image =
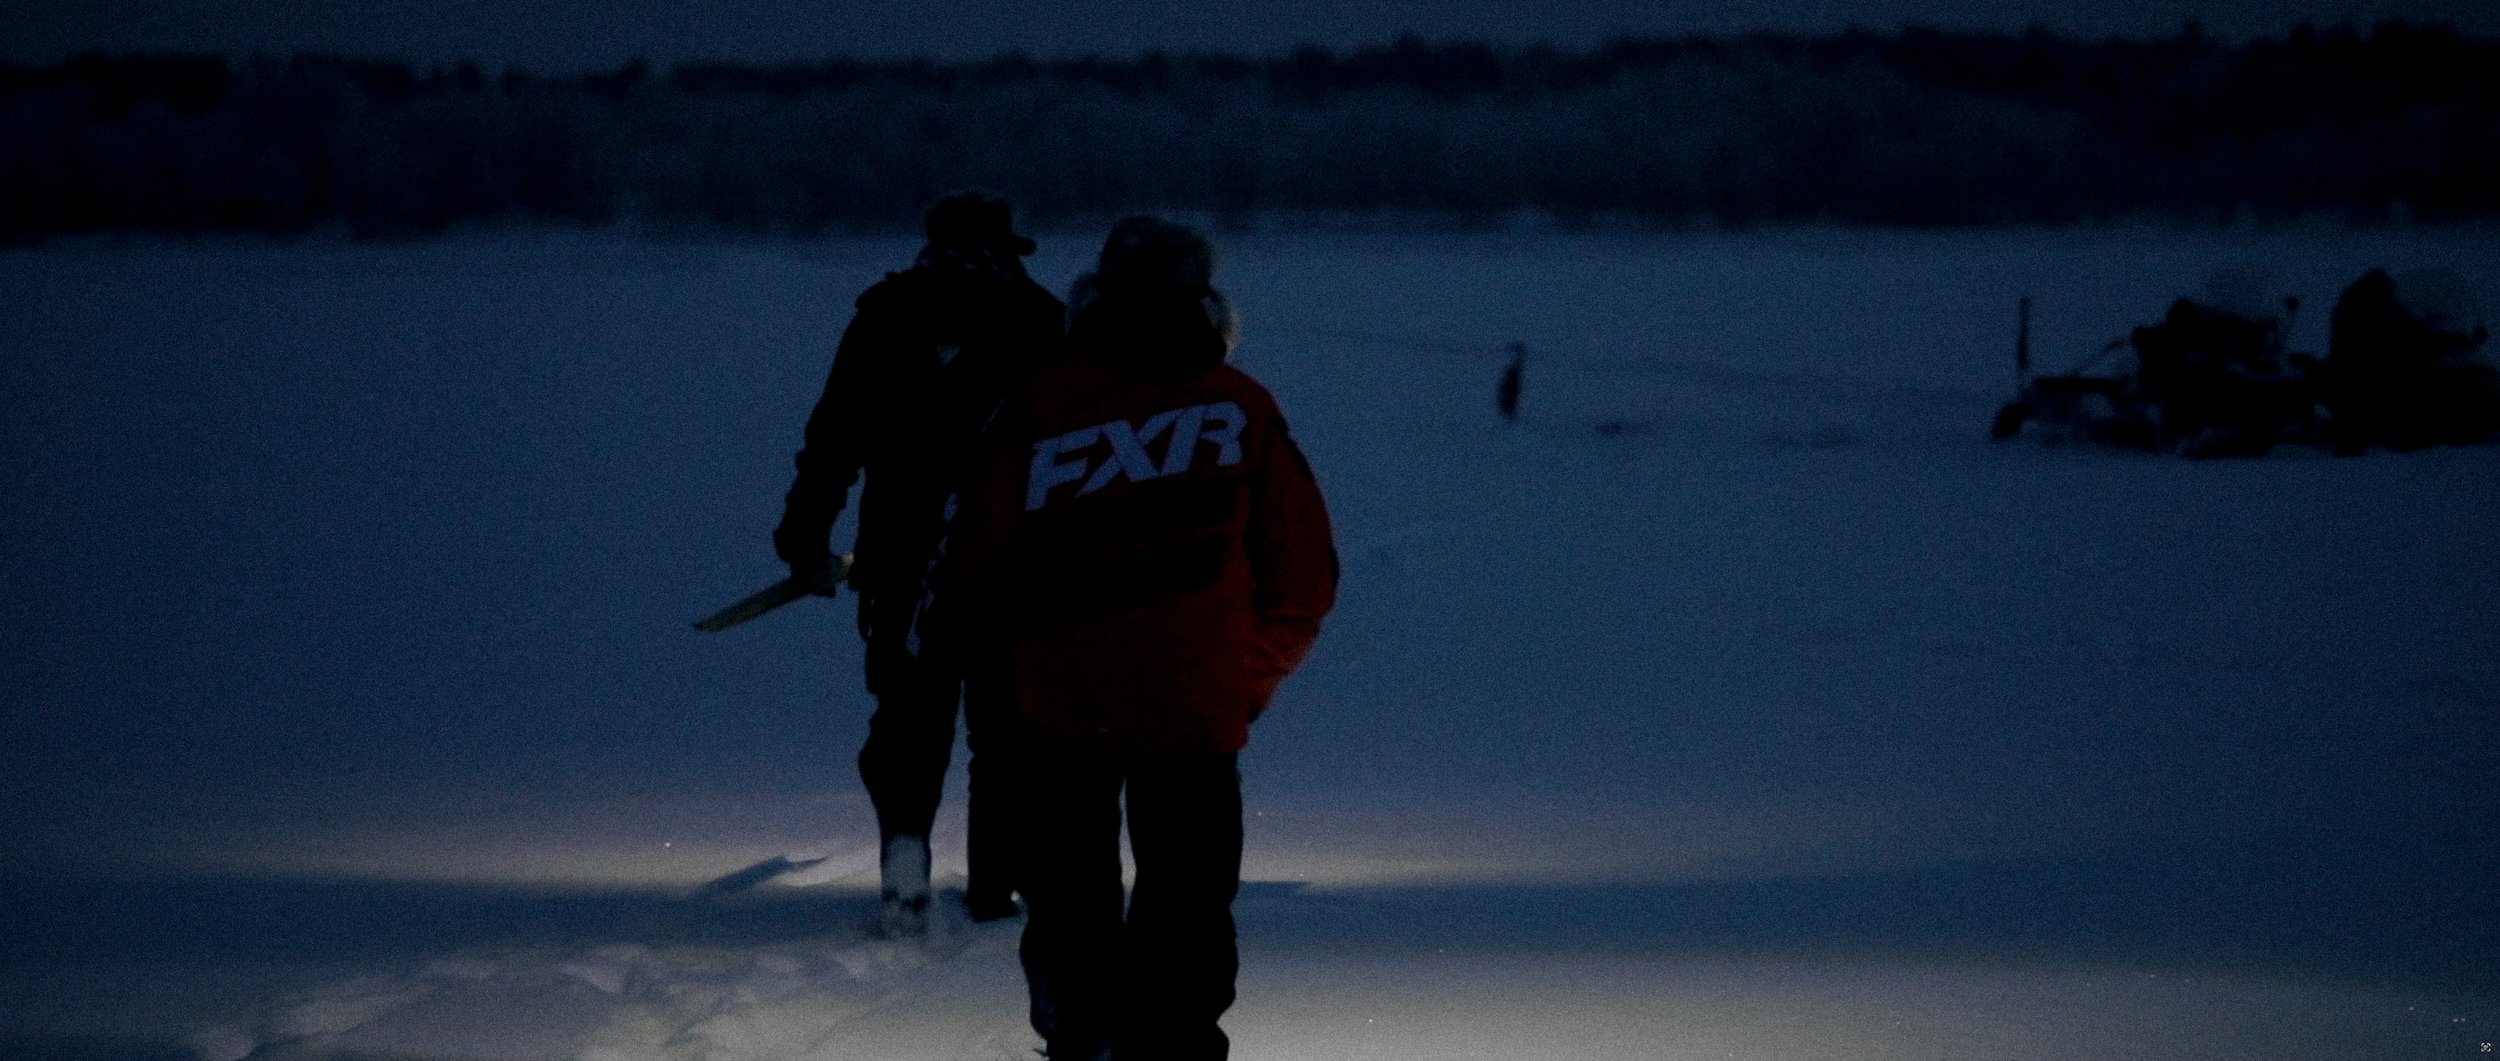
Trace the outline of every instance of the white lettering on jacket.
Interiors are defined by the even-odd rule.
[[[1234,402],[1221,401],[1163,411],[1133,425],[1127,420],[1114,420],[1035,442],[1028,480],[1026,512],[1041,509],[1050,499],[1051,491],[1066,484],[1083,483],[1072,497],[1096,492],[1125,475],[1134,483],[1184,473],[1194,466],[1205,442],[1215,444],[1215,467],[1237,465],[1242,459],[1241,435],[1248,422],[1245,412]],[[1107,442],[1110,452],[1099,461],[1087,452],[1099,442]],[[1147,448],[1160,439],[1168,439],[1160,461]]]

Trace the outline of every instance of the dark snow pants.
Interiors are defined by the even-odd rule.
[[[977,675],[965,680],[913,658],[892,627],[875,627],[868,638],[869,687],[877,702],[858,761],[859,773],[877,815],[881,842],[899,835],[928,836],[934,823],[953,749],[958,702],[962,704],[968,749],[968,898],[1002,903],[1021,887],[1012,870],[1014,837],[1008,801],[1015,798],[1017,763],[1010,687],[1003,680]]]
[[[1032,1024],[1057,1056],[1084,1057],[1108,1044],[1115,1061],[1223,1061],[1230,1046],[1217,1021],[1234,1001],[1238,956],[1231,905],[1239,890],[1243,845],[1242,796],[1236,756],[1128,757],[1048,752],[1035,752],[1023,801],[1028,919],[1020,950],[1031,994]],[[1134,893],[1123,903],[1120,841],[1124,790],[1130,847],[1136,859]]]

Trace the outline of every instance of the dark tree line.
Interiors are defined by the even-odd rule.
[[[2111,217],[2480,216],[2500,208],[2500,43],[2394,22],[2367,31],[2299,29],[2281,38],[2227,46],[2189,28],[2171,39],[2082,41],[2047,34],[1877,33],[1623,41],[1588,52],[1404,40],[1351,52],[1308,47],[1270,58],[1191,54],[1046,62],[1013,54],[978,63],[832,61],[766,66],[707,63],[560,77],[318,56],[283,59],[93,54],[42,69],[0,67],[0,239],[108,229],[425,234],[464,224],[633,222],[659,230],[806,234],[905,226],[941,190],[972,184],[1002,191],[1043,221],[1145,207],[1229,217],[1399,213],[1487,223],[1530,209],[1567,223],[2057,223]]]

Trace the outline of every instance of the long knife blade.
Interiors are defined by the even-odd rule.
[[[836,557],[830,566],[810,577],[803,578],[795,576],[783,579],[694,623],[695,629],[706,632],[718,632],[744,623],[801,598],[827,592],[838,586],[847,577],[852,557],[846,555]]]

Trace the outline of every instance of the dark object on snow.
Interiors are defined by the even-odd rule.
[[[2131,373],[2094,374],[2101,362],[2127,345],[2127,339],[2114,340],[2076,369],[2061,375],[2035,376],[2031,363],[2029,330],[2032,299],[2025,297],[2019,301],[2016,348],[2017,388],[2015,399],[2000,408],[1991,424],[1991,438],[2001,442],[2018,436],[2028,424],[2038,424],[2062,441],[2085,440],[2140,448],[2149,447],[2151,439],[2150,419]]]
[[[2186,299],[2175,302],[2160,323],[2138,328],[2069,375],[2033,377],[2028,364],[2028,299],[2017,347],[2018,393],[1994,418],[1992,437],[2010,439],[2035,422],[2066,437],[2196,456],[2255,456],[2282,442],[2325,443],[2341,454],[2357,454],[2379,444],[2400,450],[2489,441],[2500,434],[2500,373],[2476,355],[2489,333],[2467,285],[2445,269],[2395,275],[2374,268],[2343,291],[2331,317],[2330,352],[2325,359],[2284,350],[2282,322],[2239,315]],[[2134,370],[2091,371],[2096,362],[2122,348],[2133,348]],[[2285,319],[2297,311],[2298,299],[2285,299]]]
[[[2332,314],[2329,354],[2320,379],[2320,397],[2329,415],[2327,437],[2338,454],[2358,454],[2379,443],[2401,450],[2485,441],[2500,429],[2500,373],[2475,359],[2475,350],[2489,335],[2453,275],[2435,271],[2397,277],[2375,268],[2343,291]]]
[[[1497,388],[1497,409],[1506,422],[1515,422],[1518,416],[1527,347],[1524,343],[1514,341],[1507,348],[1513,357],[1502,373]]]
[[[2017,342],[2018,394],[1995,417],[1990,434],[1999,441],[2016,437],[2028,423],[2039,423],[2064,437],[2200,457],[2263,455],[2279,442],[2312,433],[2314,397],[2309,377],[2316,360],[2285,352],[2278,320],[2243,317],[2182,298],[2172,305],[2160,323],[2136,328],[2075,371],[2062,375],[2032,376],[2028,364],[2028,299],[2024,300],[2023,329]],[[2130,347],[2135,355],[2134,371],[2093,371],[2108,355]],[[2297,299],[2285,300],[2286,315],[2297,310]]]
[[[2243,318],[2184,298],[2174,302],[2161,323],[2133,329],[2129,341],[2139,358],[2136,385],[2151,414],[2154,447],[2188,456],[2262,456],[2313,419],[2315,400],[2309,377],[2315,359],[2296,359],[2284,350],[2278,321]],[[2286,311],[2296,310],[2297,302],[2287,300]]]

